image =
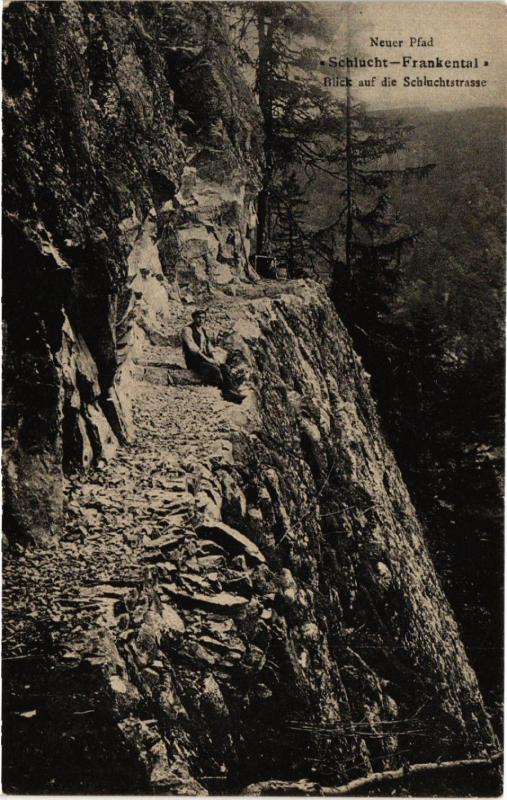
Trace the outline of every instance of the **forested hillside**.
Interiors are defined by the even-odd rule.
[[[408,267],[404,300],[409,304],[432,308],[438,322],[445,324],[451,337],[456,336],[456,348],[464,347],[468,354],[481,355],[491,354],[500,344],[503,317],[504,239],[503,215],[505,116],[501,109],[491,108],[449,112],[412,111],[403,113],[405,120],[414,126],[413,144],[406,152],[406,161],[427,160],[435,162],[435,170],[415,186],[393,186],[393,199],[402,219],[414,229],[422,232]]]
[[[433,556],[464,631],[465,643],[491,701],[495,704],[502,678],[496,649],[501,647],[502,561],[502,497],[504,253],[503,207],[505,119],[501,108],[485,108],[446,112],[417,109],[380,114],[387,122],[401,120],[413,127],[407,148],[384,160],[382,167],[398,171],[429,162],[436,165],[423,180],[394,179],[389,188],[390,211],[398,228],[415,235],[398,263],[381,275],[373,271],[364,278],[349,317],[349,329],[372,377],[373,385],[387,432],[419,510],[425,520]],[[306,211],[309,228],[320,229],[331,222],[336,213],[340,184],[328,176],[321,175],[308,186]]]
[[[504,359],[503,342],[504,300],[504,166],[505,114],[500,108],[431,113],[416,111],[404,116],[414,127],[414,154],[428,157],[437,164],[433,172],[412,191],[400,185],[393,192],[393,199],[402,217],[413,229],[423,229],[407,268],[396,312],[414,328],[423,328],[421,360],[429,356],[431,366],[419,365],[420,397],[415,417],[416,441],[419,445],[419,464],[413,464],[413,450],[402,441],[403,426],[391,425],[405,473],[427,518],[432,549],[453,605],[459,614],[471,658],[477,667],[490,698],[502,681],[500,659],[494,649],[502,646],[502,504]]]

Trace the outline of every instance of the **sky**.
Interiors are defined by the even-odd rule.
[[[399,60],[403,55],[421,59],[438,56],[449,59],[479,59],[480,69],[412,69],[408,71],[399,66],[390,66],[388,70],[370,69],[354,70],[351,77],[354,83],[353,96],[373,108],[423,107],[438,110],[468,108],[482,106],[505,106],[505,83],[507,63],[505,41],[506,5],[494,2],[356,2],[349,4],[341,2],[319,2],[319,9],[337,31],[337,44],[336,55],[342,55],[345,40],[347,4],[350,8],[350,27],[354,30],[355,46],[363,55]],[[406,87],[402,85],[404,76],[414,77],[425,75],[429,78],[466,78],[487,80],[487,86],[478,88]],[[374,47],[369,44],[371,35],[386,40],[404,40],[402,48]],[[433,40],[434,47],[409,47],[410,36]],[[397,80],[397,87],[379,87],[380,80],[387,74]],[[375,87],[360,87],[356,84],[360,78],[370,78],[377,75]],[[344,89],[334,89],[333,93],[343,96]]]

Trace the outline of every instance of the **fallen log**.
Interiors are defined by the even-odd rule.
[[[488,758],[464,759],[464,760],[406,765],[399,769],[375,773],[353,780],[346,784],[334,787],[322,787],[322,796],[340,796],[369,787],[375,786],[390,781],[403,779],[409,776],[425,774],[439,771],[486,766],[493,766],[501,760],[503,753],[498,753]]]
[[[450,771],[457,769],[480,767],[493,767],[501,760],[503,753],[497,753],[490,757],[442,762],[422,763],[406,765],[399,769],[382,772],[372,773],[338,786],[325,786],[302,779],[298,781],[289,781],[273,780],[250,784],[240,794],[263,796],[289,795],[326,796],[332,797],[347,795],[364,789],[373,788],[388,782],[402,780],[408,777],[442,771]]]

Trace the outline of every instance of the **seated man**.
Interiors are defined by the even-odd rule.
[[[241,403],[245,396],[237,391],[230,371],[225,364],[220,364],[214,359],[208,336],[203,326],[206,319],[206,312],[202,310],[195,310],[192,315],[193,322],[182,330],[182,346],[187,367],[198,374],[206,384],[217,386],[222,389],[222,396],[227,400],[232,402]]]

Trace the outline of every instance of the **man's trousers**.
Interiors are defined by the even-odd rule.
[[[188,368],[197,373],[204,383],[208,385],[216,386],[226,391],[235,391],[235,387],[231,372],[225,364],[210,364],[204,360],[201,356],[194,354],[190,354],[185,357],[186,363]]]

